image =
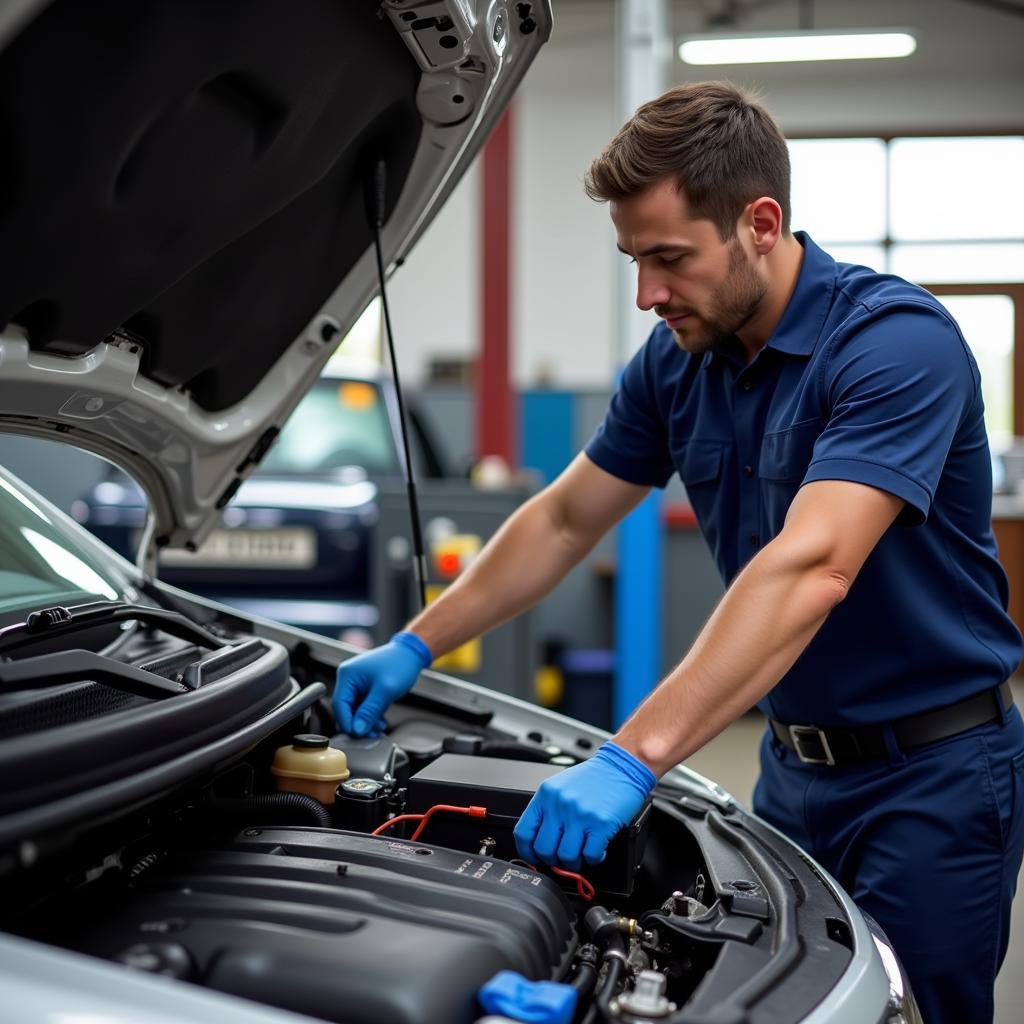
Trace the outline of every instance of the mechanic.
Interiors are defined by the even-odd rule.
[[[637,305],[662,319],[627,367],[599,430],[562,475],[513,514],[457,583],[387,644],[341,665],[333,704],[343,730],[364,734],[434,659],[541,600],[649,490],[679,473],[728,590],[682,661],[593,757],[543,783],[514,830],[522,857],[574,867],[600,860],[612,835],[638,812],[657,780],[757,702],[768,718],[753,808],[817,859],[885,929],[902,959],[928,1024],[992,1020],[994,978],[1006,951],[1010,910],[1024,846],[1024,727],[1005,684],[1022,655],[1021,637],[1006,613],[1008,590],[991,531],[991,467],[977,366],[954,320],[929,293],[905,281],[836,262],[789,223],[789,163],[786,142],[764,107],[730,83],[684,85],[641,107],[589,169],[585,188],[592,199],[609,202],[619,248],[638,268]],[[836,196],[853,220],[858,216],[856,196]]]

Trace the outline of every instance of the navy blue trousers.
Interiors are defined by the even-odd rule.
[[[885,930],[906,970],[926,1024],[990,1024],[993,1018],[993,982],[1007,950],[1011,906],[1024,850],[1024,723],[1015,707],[1002,720],[902,754],[895,748],[888,762],[845,767],[807,766],[768,732],[761,745],[761,776],[754,793],[754,810],[811,854]]]

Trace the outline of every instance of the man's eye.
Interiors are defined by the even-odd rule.
[[[666,266],[671,266],[678,263],[682,258],[682,254],[672,256],[664,256],[660,257],[660,262]]]

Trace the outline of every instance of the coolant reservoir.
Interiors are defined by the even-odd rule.
[[[280,791],[308,794],[327,806],[334,803],[337,786],[350,777],[346,755],[341,751],[330,746],[328,737],[312,734],[295,735],[291,745],[278,748],[275,753],[271,769],[277,780],[277,786]]]

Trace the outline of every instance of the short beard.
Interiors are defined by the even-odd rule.
[[[768,290],[768,285],[760,277],[750,262],[738,240],[734,238],[729,243],[730,257],[727,275],[721,286],[711,295],[709,312],[705,315],[693,313],[692,318],[699,322],[697,327],[673,329],[677,346],[692,354],[701,355],[715,348],[733,336],[751,320]]]

